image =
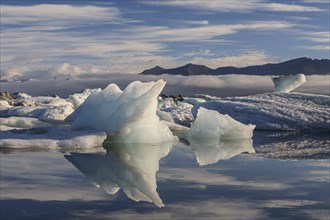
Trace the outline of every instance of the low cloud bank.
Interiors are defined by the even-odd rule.
[[[274,86],[270,76],[233,75],[217,76],[190,76],[168,75],[154,76],[123,74],[109,74],[107,75],[99,75],[94,78],[84,77],[80,79],[71,79],[67,80],[63,79],[55,79],[51,80],[47,79],[41,80],[30,80],[23,82],[19,81],[7,82],[1,82],[0,85],[1,91],[12,92],[24,92],[34,96],[39,95],[53,95],[66,96],[71,93],[80,91],[86,88],[102,88],[102,89],[111,83],[116,83],[120,88],[124,88],[131,82],[137,80],[144,82],[151,81],[155,81],[159,79],[164,79],[167,83],[163,93],[176,95],[181,94],[187,96],[189,96],[200,93],[214,95],[221,97],[232,96],[247,95],[274,91]],[[301,92],[330,95],[329,80],[329,75],[313,75],[306,77],[306,83],[294,91]]]

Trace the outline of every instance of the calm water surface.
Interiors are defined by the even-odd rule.
[[[1,219],[273,219],[329,219],[329,162],[329,135],[302,135],[267,133],[255,133],[254,143],[246,141],[231,142],[205,141],[201,142],[181,143],[174,145],[106,145],[106,150],[99,148],[98,152],[16,151],[1,150]],[[149,202],[141,201],[136,200],[149,200]]]

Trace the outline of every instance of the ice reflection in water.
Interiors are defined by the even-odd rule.
[[[113,144],[105,142],[104,146],[107,150],[107,154],[95,154],[73,153],[64,157],[86,176],[92,180],[97,187],[101,187],[108,193],[112,195],[116,194],[120,189],[131,199],[135,201],[145,201],[154,203],[157,207],[163,207],[164,205],[156,190],[157,186],[156,181],[156,173],[159,169],[159,160],[167,155],[172,147],[172,143],[166,143],[157,145],[143,144]]]
[[[108,193],[112,195],[116,194],[121,189],[131,199],[135,201],[144,201],[153,203],[159,207],[163,207],[164,205],[157,191],[156,173],[159,169],[159,163],[160,159],[168,155],[172,147],[172,143],[154,144],[124,144],[105,142],[103,146],[107,152],[106,154],[84,153],[71,153],[64,157],[69,161],[81,172],[87,177],[92,180],[95,185],[103,189]],[[219,161],[231,158],[243,152],[254,153],[251,139],[235,140],[222,142],[217,139],[211,139],[211,140],[199,142],[196,140],[190,140],[191,144],[191,148],[194,152],[199,165],[205,165],[215,163]]]
[[[212,164],[216,163],[221,160],[226,160],[231,158],[242,153],[255,153],[252,143],[252,139],[237,139],[222,141],[218,139],[210,139],[201,141],[193,139],[189,140],[191,148],[195,155],[198,164],[201,166]]]
[[[10,149],[0,148],[1,164],[0,168],[1,180],[1,219],[167,219],[329,219],[329,134],[320,135],[297,133],[254,132],[253,146],[258,153],[251,155],[243,155],[203,167],[198,167],[192,149],[199,158],[211,158],[212,154],[216,160],[225,144],[214,147],[210,144],[200,144],[200,149],[191,141],[190,145],[178,144],[168,153],[171,147],[143,146],[136,145],[126,146],[112,145],[107,148],[107,154],[102,147],[86,152],[82,149],[68,156],[73,161],[77,158],[76,165],[90,178],[100,186],[107,185],[106,181],[117,184],[116,188],[127,189],[141,187],[141,183],[145,183],[143,190],[154,193],[164,201],[166,208],[158,209],[155,205],[141,202],[136,203],[122,196],[110,196],[91,186],[69,162],[64,161],[63,155],[55,150],[47,153],[43,147],[39,152],[28,152],[32,149]],[[155,183],[155,172],[157,173],[157,190],[148,188],[151,182]],[[159,166],[158,158],[162,158],[160,162],[161,169],[157,172]],[[263,158],[270,157],[275,159]]]

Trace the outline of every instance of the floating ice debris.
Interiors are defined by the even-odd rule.
[[[189,140],[191,148],[195,155],[198,163],[201,166],[212,164],[216,163],[221,160],[226,160],[231,158],[242,153],[255,153],[252,143],[252,139],[235,139],[222,141],[217,138],[215,139],[209,139],[201,141],[200,140],[192,139]]]
[[[297,75],[283,76],[275,76],[271,77],[272,80],[275,86],[275,92],[289,92],[297,88],[301,85],[306,82],[306,79],[304,74],[295,74]]]
[[[72,129],[76,130],[89,128],[105,131],[110,139],[114,142],[137,143],[159,143],[169,141],[177,141],[177,137],[173,135],[169,128],[161,122],[159,118],[156,114],[158,101],[157,98],[165,85],[165,81],[161,80],[155,82],[142,83],[138,81],[132,82],[123,92],[116,84],[111,84],[102,91],[94,93],[87,98],[85,102],[76,109],[66,120],[73,121]]]
[[[73,109],[73,104],[65,99],[60,98],[56,97],[52,97],[42,96],[32,97],[24,93],[23,94],[19,93],[16,99],[13,100],[13,106],[6,106],[6,108],[1,107],[0,116],[3,117],[16,116],[21,117],[25,117],[38,118],[38,119],[51,121],[54,120],[63,120],[69,115],[73,112],[74,108]]]
[[[73,153],[65,156],[71,163],[85,175],[92,180],[97,187],[100,187],[110,194],[116,194],[120,189],[131,199],[135,201],[144,201],[153,203],[159,207],[163,207],[164,205],[156,190],[157,186],[156,173],[159,169],[159,160],[167,155],[172,147],[170,143],[157,145],[118,143],[116,144],[107,145],[103,146],[109,151],[106,155]]]
[[[240,139],[251,138],[253,135],[253,131],[256,126],[251,124],[247,125],[241,123],[237,121],[228,115],[223,115],[216,111],[211,110],[201,107],[198,111],[196,120],[192,124],[190,130],[188,133],[188,138],[201,139],[214,139],[216,138],[222,140]]]
[[[330,96],[299,93],[267,93],[265,94],[261,94],[242,97],[230,97],[219,100],[201,103],[193,108],[192,112],[195,117],[197,114],[197,110],[202,107],[220,112],[222,114],[227,114],[239,121],[245,124],[256,124],[256,130],[289,131],[309,131],[311,132],[330,131]]]

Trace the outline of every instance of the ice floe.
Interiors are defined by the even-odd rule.
[[[0,131],[1,137],[0,146],[7,148],[18,148],[41,149],[59,149],[63,150],[84,149],[93,148],[101,145],[106,138],[106,134],[103,132],[93,130],[75,131],[71,131],[67,129],[58,127],[36,127],[38,128],[27,129]]]
[[[330,96],[299,93],[266,93],[242,97],[230,97],[198,104],[192,110],[193,115],[196,116],[199,108],[201,107],[217,111],[222,114],[227,114],[239,122],[246,124],[256,124],[256,130],[289,131],[300,131],[321,132],[330,131]]]
[[[39,127],[46,127],[51,126],[51,124],[46,123],[34,118],[22,117],[10,117],[6,118],[0,118],[0,131],[15,129],[29,129]]]
[[[74,107],[72,103],[65,99],[57,97],[50,97],[44,96],[32,97],[24,93],[20,93],[16,96],[17,98],[12,100],[13,105],[8,106],[8,104],[5,109],[1,107],[0,116],[3,117],[15,116],[20,117],[28,117],[51,121],[52,120],[63,120],[74,111]]]

